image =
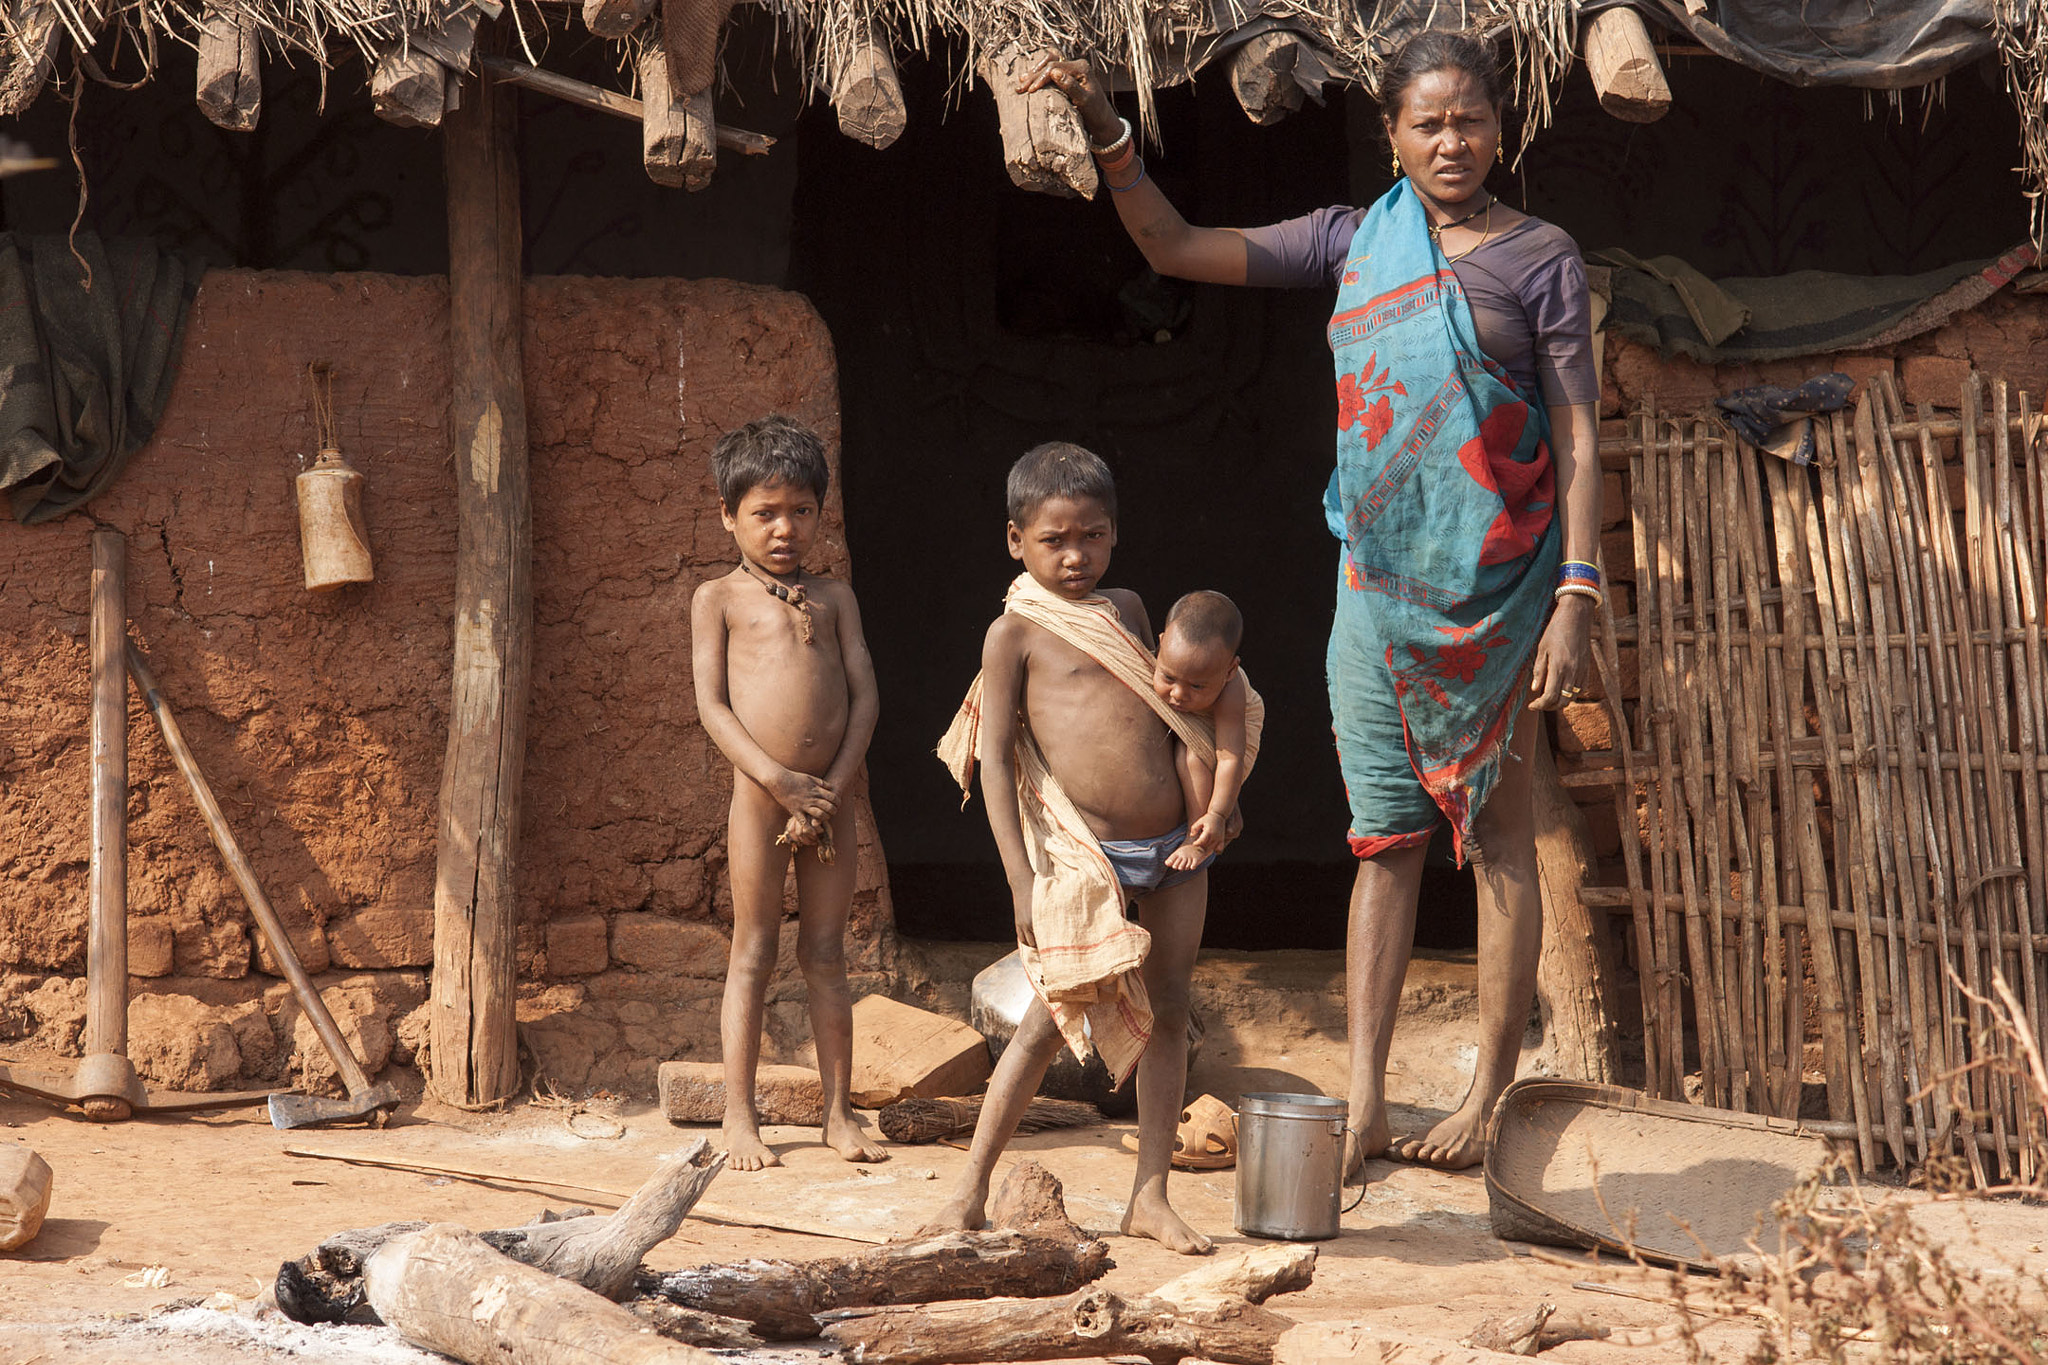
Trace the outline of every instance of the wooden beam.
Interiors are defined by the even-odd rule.
[[[1081,120],[1066,99],[1050,88],[1023,95],[1017,86],[1039,59],[1012,45],[984,55],[978,66],[979,76],[987,85],[998,108],[1005,166],[1014,185],[1055,196],[1093,198],[1100,180]]]
[[[511,59],[493,54],[480,54],[476,64],[503,82],[546,94],[569,103],[640,123],[644,114],[641,101]],[[716,128],[717,146],[749,155],[766,155],[778,141],[772,136],[721,125]]]
[[[1607,916],[1590,908],[1581,897],[1582,886],[1595,861],[1581,812],[1562,786],[1547,736],[1539,733],[1534,748],[1530,796],[1543,908],[1543,930],[1537,976],[1537,992],[1544,1022],[1545,1045],[1560,1076],[1604,1083],[1617,1081],[1620,1063],[1617,1021],[1620,1017],[1619,970]],[[1523,723],[1541,723],[1541,715],[1528,715]]]
[[[582,0],[582,14],[587,28],[596,36],[616,40],[630,36],[654,11],[659,0]]]
[[[711,93],[708,89],[682,100],[671,99],[667,60],[660,44],[648,43],[642,48],[637,65],[642,94],[643,165],[649,177],[659,184],[694,191],[707,187],[715,171],[717,146]]]
[[[384,120],[403,127],[439,127],[448,108],[447,73],[441,64],[422,50],[393,48],[382,51],[373,67],[370,86],[374,113]]]
[[[521,238],[513,95],[485,73],[446,120],[444,150],[448,203],[451,411],[458,507],[451,707],[439,803],[431,1021],[433,1088],[443,1100],[480,1105],[508,1097],[517,1089],[516,991],[517,848],[530,676],[532,618],[530,489],[521,343],[522,293]]]
[[[128,687],[126,660],[126,540],[122,532],[103,528],[92,533],[89,644],[91,669],[90,755],[91,825],[89,893],[88,988],[82,1046],[85,1056],[125,1056],[128,1030],[127,1011],[128,966],[127,913]],[[127,1101],[105,1095],[83,1100],[84,1113],[94,1121],[118,1121],[131,1115]]]
[[[262,99],[259,34],[256,25],[239,15],[209,4],[200,21],[197,55],[196,101],[203,114],[218,127],[238,131],[252,130],[259,121]]]
[[[1673,98],[1643,19],[1631,8],[1618,6],[1600,11],[1587,21],[1582,32],[1582,53],[1602,108],[1619,119],[1635,123],[1650,123],[1662,118],[1669,110]]]
[[[1280,28],[1256,35],[1237,49],[1229,64],[1230,85],[1246,115],[1257,125],[1271,125],[1302,107],[1305,91],[1294,75],[1298,56],[1306,51],[1306,45],[1298,35]]]
[[[907,126],[907,107],[897,70],[886,44],[872,28],[858,38],[837,70],[829,96],[842,133],[877,149],[886,148],[899,138]]]

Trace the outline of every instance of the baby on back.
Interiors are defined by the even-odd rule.
[[[1186,744],[1176,744],[1176,763],[1186,803],[1186,838],[1166,859],[1168,868],[1192,871],[1214,858],[1228,841],[1225,828],[1236,807],[1246,774],[1247,684],[1237,656],[1243,629],[1241,614],[1227,596],[1203,589],[1184,596],[1173,605],[1161,630],[1153,680],[1154,693],[1177,713],[1207,715],[1213,723],[1216,755],[1213,766],[1191,752]]]

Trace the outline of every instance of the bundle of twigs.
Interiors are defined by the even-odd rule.
[[[909,1144],[926,1143],[971,1132],[979,1116],[983,1101],[981,1096],[957,1098],[909,1099],[885,1106],[878,1115],[883,1133],[890,1141]],[[1090,1103],[1037,1097],[1032,1099],[1017,1129],[1019,1133],[1090,1125],[1103,1121],[1099,1110]]]

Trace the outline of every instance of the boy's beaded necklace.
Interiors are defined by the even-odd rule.
[[[806,591],[801,581],[802,571],[798,571],[797,577],[799,581],[793,584],[784,584],[764,574],[743,557],[740,564],[741,570],[762,584],[766,592],[791,606],[798,612],[801,643],[809,644],[813,641],[814,635],[811,607]]]

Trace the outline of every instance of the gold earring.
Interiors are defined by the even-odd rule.
[[[1402,165],[1397,148],[1391,152],[1391,169],[1397,175],[1402,174]]]

